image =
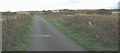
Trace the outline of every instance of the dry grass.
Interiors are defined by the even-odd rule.
[[[73,28],[77,28],[75,29],[81,32],[86,33],[87,33],[93,37],[94,37],[102,41],[102,42],[107,44],[110,45],[114,44],[115,41],[116,43],[118,39],[117,40],[118,35],[117,31],[118,33],[118,22],[117,15],[88,15],[90,16],[82,15],[76,15],[72,17],[70,18],[71,17],[67,18],[63,18],[65,17],[61,18],[63,19],[66,26],[72,26]],[[114,41],[114,42],[110,42],[113,41]]]
[[[101,44],[102,42],[103,46],[95,46],[94,48],[94,44],[91,46],[89,46],[90,44],[81,44],[84,45],[86,48],[86,46],[91,47],[91,49],[89,48],[91,51],[93,47],[96,51],[98,47],[99,49],[99,47],[107,50],[107,48],[112,48],[114,51],[114,49],[117,50],[118,44],[118,19],[117,15],[118,16],[117,14],[113,14],[109,15],[105,14],[100,15],[96,14],[89,14],[91,15],[86,14],[82,14],[68,15],[57,15],[53,14],[55,15],[43,15],[46,16],[50,19],[48,20],[51,20],[57,23],[55,24],[60,24],[56,22],[60,22],[61,23],[65,26],[63,27],[69,27],[73,29],[75,29],[75,31],[77,31],[72,33],[74,33],[73,36],[75,36],[75,33],[79,33],[84,35],[81,36],[88,36],[94,39],[97,39]],[[77,41],[81,43],[79,40],[75,40]],[[95,42],[93,42],[91,41],[91,44]],[[86,34],[88,35],[85,35]]]
[[[2,41],[3,43],[2,44],[4,45],[2,46],[3,48],[2,47],[3,51],[22,51],[27,50],[27,46],[29,39],[30,33],[31,35],[31,29],[32,19],[31,15],[27,14],[12,14],[8,15],[3,15],[2,18]]]

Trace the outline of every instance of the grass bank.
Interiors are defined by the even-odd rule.
[[[108,28],[108,26],[106,27],[107,26],[103,26],[107,24],[109,25],[110,24],[112,28],[113,26],[112,24],[116,24],[115,23],[118,21],[114,22],[114,19],[110,18],[111,19],[107,19],[110,17],[99,18],[97,18],[97,16],[91,19],[90,17],[85,15],[86,16],[81,15],[83,16],[77,16],[71,15],[65,16],[67,15],[41,15],[42,17],[49,21],[64,33],[69,37],[79,44],[79,45],[84,46],[82,47],[89,51],[115,51],[119,48],[116,47],[118,47],[117,42],[118,38],[117,40],[117,35],[115,34],[118,34],[113,32],[117,32],[117,29],[115,28],[111,29],[110,27]],[[101,29],[105,28],[103,29],[109,29],[109,30],[110,31],[99,30]],[[96,25],[93,25],[94,22]],[[118,25],[114,25],[115,27]],[[104,15],[100,16],[102,17]],[[113,31],[110,30],[115,30]],[[99,21],[100,19],[100,23]],[[113,23],[111,24],[111,22]]]
[[[26,51],[28,48],[28,43],[30,38],[32,25],[33,18],[32,15],[28,14],[23,14],[25,13],[21,14],[15,14],[3,15],[2,18],[3,18],[2,25],[2,46],[3,44],[2,49],[4,51]]]

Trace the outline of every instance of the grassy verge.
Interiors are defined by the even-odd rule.
[[[30,38],[31,32],[31,30],[33,18],[30,14],[19,14],[11,15],[13,14],[9,15],[3,15],[3,19],[4,19],[2,23],[3,23],[2,26],[2,35],[3,33],[2,38],[2,40],[3,44],[2,42],[3,46],[2,47],[4,48],[2,48],[4,52],[5,51],[26,51],[28,48],[28,43]]]
[[[60,20],[59,19],[58,17],[51,15],[53,16],[49,15],[41,15],[42,17],[49,21],[64,33],[69,37],[79,44],[79,45],[83,46],[83,48],[87,49],[85,50],[94,51],[112,51],[117,50],[117,46],[113,47],[107,46],[107,44],[103,43],[99,40],[89,35],[91,34],[87,33],[83,33],[70,26],[66,26],[65,23]]]

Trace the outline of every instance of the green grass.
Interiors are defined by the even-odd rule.
[[[28,43],[30,39],[31,33],[32,24],[33,18],[31,15],[27,14],[18,14],[14,15],[3,15],[3,18],[7,19],[3,21],[2,27],[3,27],[2,32],[3,36],[2,34],[3,41],[2,39],[3,44],[2,42],[3,46],[3,51],[26,51],[28,48]],[[15,15],[17,18],[18,19],[13,19],[10,17],[14,17]]]
[[[84,34],[78,31],[74,28],[70,26],[70,27],[64,25],[64,23],[56,19],[57,18],[59,18],[54,16],[48,15],[41,15],[41,16],[50,22],[59,29],[65,34],[76,42],[81,46],[87,50],[90,51],[114,51],[118,49],[116,48],[114,48],[108,47],[99,40],[94,38],[90,36],[89,37],[89,33],[87,34],[88,33]]]

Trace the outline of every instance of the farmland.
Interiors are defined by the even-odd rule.
[[[32,21],[33,19],[31,14],[27,13],[26,14],[24,13],[8,12],[2,12],[2,21],[1,19],[2,25],[2,50],[5,51],[23,51],[27,50],[29,40],[31,35],[31,31]]]
[[[52,10],[44,11],[46,10],[41,11],[37,11],[15,12],[2,12],[2,19],[0,19],[0,21],[2,24],[2,47],[3,51],[28,51],[26,50],[35,51],[42,51],[42,50],[46,51],[50,50],[51,51],[71,51],[85,51],[83,50],[92,51],[114,51],[118,50],[118,15],[115,11],[100,9],[102,10],[72,10],[64,9],[62,10]],[[32,24],[34,23],[34,25]],[[34,22],[33,21],[34,19]]]
[[[58,12],[53,12],[49,10],[50,11],[44,11],[44,13],[39,15],[41,15],[41,16],[49,21],[62,31],[62,32],[72,39],[80,45],[81,45],[85,48],[87,49],[85,50],[94,51],[114,51],[118,49],[118,19],[117,15],[118,16],[116,12],[116,14],[110,13],[108,12],[107,14],[104,10],[101,14],[101,10],[100,13],[94,13],[94,14],[90,12],[95,12],[93,11],[89,11],[86,13],[87,12],[83,13],[85,12],[80,13],[79,11],[72,11],[66,10],[62,11],[62,10]]]

